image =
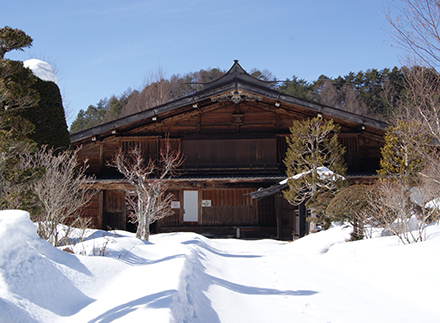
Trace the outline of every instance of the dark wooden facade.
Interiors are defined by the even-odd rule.
[[[132,229],[126,220],[125,194],[121,187],[130,187],[106,164],[120,148],[126,150],[138,145],[146,158],[157,158],[159,150],[168,137],[174,147],[181,150],[185,158],[181,176],[171,180],[170,190],[175,196],[173,206],[175,214],[156,223],[153,229],[157,232],[193,231],[212,236],[268,237],[290,239],[304,235],[306,231],[306,208],[292,206],[278,194],[271,195],[263,199],[253,199],[249,194],[261,188],[268,187],[286,178],[283,160],[287,148],[286,141],[293,120],[319,116],[326,119],[334,119],[341,127],[340,141],[347,149],[346,157],[349,173],[358,181],[368,180],[378,167],[385,123],[282,94],[270,88],[272,83],[258,80],[247,74],[236,61],[226,75],[215,81],[204,85],[205,89],[193,95],[117,120],[71,135],[72,144],[82,145],[81,158],[88,160],[90,166],[88,171],[96,175],[95,187],[101,189],[85,214],[94,217],[96,226],[102,228]]]

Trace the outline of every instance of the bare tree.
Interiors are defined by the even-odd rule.
[[[116,167],[118,170],[134,188],[135,192],[135,196],[131,196],[127,194],[127,201],[133,217],[137,225],[136,237],[148,241],[150,233],[149,225],[162,218],[173,214],[170,204],[173,197],[173,194],[167,194],[167,190],[169,186],[169,179],[176,174],[176,169],[183,163],[183,159],[179,151],[173,150],[169,141],[165,140],[165,147],[161,150],[159,160],[150,159],[145,161],[139,148],[137,147],[127,152],[119,151],[113,160],[110,166]]]
[[[370,112],[366,104],[360,100],[360,96],[358,91],[353,87],[347,84],[342,87],[342,95],[343,97],[339,106],[340,109],[346,111],[354,113],[365,116],[369,116]]]
[[[41,167],[44,171],[42,177],[31,184],[33,192],[35,193],[41,203],[42,209],[41,215],[35,220],[38,222],[37,231],[41,238],[48,240],[53,246],[58,246],[63,244],[64,239],[68,239],[69,233],[69,228],[65,231],[60,225],[69,225],[70,228],[83,222],[83,220],[80,215],[83,208],[88,205],[94,192],[90,189],[92,184],[89,177],[85,173],[87,168],[86,161],[83,166],[79,166],[78,157],[79,148],[72,152],[68,151],[61,152],[55,155],[53,150],[43,146],[34,154],[27,155],[25,162],[35,167]]]
[[[403,4],[403,8],[399,9],[395,7],[391,8],[389,6],[385,16],[393,28],[392,36],[395,40],[417,58],[422,63],[434,68],[438,68],[440,61],[440,0],[400,0]],[[399,14],[394,15],[392,9],[397,10]]]
[[[437,150],[431,148],[440,143],[440,75],[432,69],[423,67],[414,67],[404,71],[405,82],[405,90],[398,103],[396,116],[392,121],[397,127],[404,119],[408,125],[415,124],[421,125],[416,129],[409,129],[405,131],[400,131],[400,137],[404,136],[408,145],[412,146],[411,150],[417,152],[420,160],[422,160],[425,168],[418,171],[417,175],[423,177],[425,182],[429,180],[433,181],[432,186],[436,183],[440,183],[440,166],[439,168],[440,157]]]
[[[337,107],[340,101],[340,96],[339,92],[334,84],[332,80],[326,80],[322,83],[320,83],[314,87],[314,94],[316,98],[319,103],[333,107]]]
[[[424,129],[432,136],[440,142],[440,74],[429,68],[415,66],[410,69],[404,69],[404,80],[405,92],[399,102],[397,118],[408,120],[416,120],[425,125]]]
[[[365,103],[361,101],[359,93],[353,86],[346,84],[340,89],[339,89],[334,85],[332,80],[325,80],[325,81],[316,85],[314,89],[314,94],[316,98],[319,103],[327,105],[346,111],[354,113],[361,115],[367,116],[371,114],[371,112]]]
[[[436,210],[425,207],[428,201],[436,197],[437,192],[430,189],[433,179],[431,165],[437,165],[438,163],[432,148],[432,138],[425,133],[423,124],[418,120],[411,120],[407,121],[397,120],[395,125],[388,128],[385,138],[385,144],[382,149],[381,168],[378,173],[382,176],[380,181],[376,186],[377,198],[374,203],[377,209],[373,216],[379,224],[385,227],[385,232],[397,235],[403,243],[410,243],[424,240],[425,228],[435,215]],[[427,174],[426,178],[421,177],[422,173]]]
[[[165,79],[165,73],[163,67],[159,65],[156,71],[150,71],[145,77],[143,82],[144,84],[140,92],[133,92],[128,101],[121,112],[122,115],[128,115],[142,111],[165,103],[171,101],[171,85],[169,80]]]
[[[381,183],[378,187],[380,194],[379,205],[388,212],[380,212],[376,213],[385,217],[385,222],[391,223],[389,230],[398,235],[403,242],[419,241],[423,238],[424,230],[426,223],[438,219],[436,208],[426,208],[427,200],[437,198],[440,181],[440,173],[438,149],[432,149],[440,143],[440,76],[437,71],[440,64],[440,0],[402,0],[403,8],[398,10],[400,14],[393,16],[390,7],[386,16],[393,28],[394,39],[414,56],[417,63],[428,67],[413,66],[404,70],[404,90],[398,103],[394,120],[395,128],[405,123],[409,125],[417,125],[417,129],[400,129],[394,151],[389,157],[401,159],[400,166],[393,165],[394,169],[398,169],[402,176],[398,177],[392,175],[390,179]],[[408,231],[407,225],[411,219],[416,220],[415,224],[418,231],[418,236],[413,236]],[[419,194],[419,201],[415,204],[414,197],[415,189]],[[409,177],[403,171],[411,170],[410,182],[404,179]]]
[[[383,181],[375,184],[374,196],[372,196],[370,205],[372,218],[374,219],[377,226],[384,228],[384,235],[396,235],[402,243],[407,244],[422,241],[426,239],[425,229],[427,224],[432,221],[433,217],[437,217],[438,209],[425,207],[425,201],[418,201],[422,203],[414,202],[415,194],[408,194],[409,190],[408,186],[404,182],[387,181]]]

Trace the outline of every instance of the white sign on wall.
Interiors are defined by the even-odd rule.
[[[180,201],[171,201],[171,208],[176,209],[180,209]]]
[[[202,207],[211,207],[211,200],[202,200]]]

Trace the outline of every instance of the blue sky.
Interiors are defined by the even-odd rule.
[[[34,39],[32,48],[7,54],[6,58],[21,60],[36,58],[55,63],[60,72],[58,76],[58,84],[66,102],[65,107],[68,113],[68,124],[72,122],[79,110],[112,95],[119,95],[128,88],[140,89],[147,75],[160,67],[165,71],[166,77],[215,67],[228,70],[232,65],[237,58],[244,69],[267,69],[280,80],[296,76],[312,82],[322,74],[333,77],[372,68],[381,69],[388,67],[401,66],[404,55],[387,33],[391,28],[382,14],[388,3],[382,0],[287,0],[283,1],[235,0],[174,0],[154,1],[80,0],[70,1],[48,0],[15,0],[2,3],[0,14],[0,27],[7,26],[21,29]]]

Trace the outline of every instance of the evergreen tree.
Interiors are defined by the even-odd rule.
[[[337,190],[343,185],[343,181],[346,170],[343,158],[345,148],[339,143],[337,134],[340,130],[340,126],[335,124],[333,120],[325,120],[317,117],[300,121],[294,121],[293,125],[290,129],[291,134],[287,139],[288,148],[284,162],[287,168],[286,172],[289,179],[288,180],[289,189],[284,192],[284,196],[291,204],[298,205],[308,199],[325,190]],[[310,232],[316,231],[316,213],[312,208],[312,215],[310,221]],[[322,172],[322,167],[328,168],[331,172]]]
[[[3,111],[11,117],[18,115],[31,122],[34,126],[34,132],[27,135],[41,145],[45,144],[55,148],[61,147],[66,148],[70,145],[70,139],[65,119],[64,110],[60,93],[58,87],[55,83],[43,81],[33,75],[32,70],[23,67],[23,62],[4,59],[4,55],[11,50],[23,50],[24,47],[30,47],[32,43],[32,38],[26,35],[23,31],[6,27],[0,29],[0,110]]]
[[[28,121],[18,116],[11,116],[0,111],[0,209],[11,209],[18,208],[25,209],[37,214],[39,210],[38,200],[31,189],[30,184],[41,176],[41,169],[37,169],[21,162],[21,157],[27,154],[34,153],[38,145],[27,137],[33,130],[34,126]]]
[[[70,132],[73,133],[81,131],[100,124],[104,121],[104,119],[106,112],[104,104],[103,106],[104,101],[102,99],[97,106],[89,105],[88,109],[85,111],[81,109],[78,114],[76,118],[72,124],[70,128]]]
[[[364,228],[371,212],[371,203],[370,199],[373,189],[371,186],[359,185],[353,185],[344,189],[335,195],[329,204],[326,210],[326,216],[333,221],[343,222],[347,222],[353,226],[353,231],[351,235],[351,240],[360,240],[364,238]]]
[[[19,50],[23,51],[24,48],[32,46],[32,38],[24,33],[24,32],[18,29],[14,29],[8,26],[4,26],[6,27],[0,29],[0,60],[3,60],[6,53],[15,50]]]
[[[105,117],[105,119],[110,121],[111,120],[117,119],[120,116],[121,110],[123,106],[121,102],[114,96],[112,97],[111,97],[107,105],[108,107]]]
[[[35,206],[35,197],[27,184],[34,179],[38,173],[20,162],[20,156],[35,150],[36,143],[29,139],[28,135],[33,131],[34,127],[31,123],[16,115],[16,111],[22,111],[36,105],[39,99],[37,92],[32,88],[35,78],[30,70],[23,67],[22,62],[9,60],[4,58],[5,54],[13,50],[22,50],[26,47],[30,47],[33,40],[22,31],[7,26],[0,29],[0,204],[1,208],[30,208]]]
[[[282,92],[295,97],[311,101],[314,101],[313,92],[313,86],[314,85],[303,79],[299,79],[299,78],[293,75],[292,80],[288,79],[281,85],[278,87],[278,91]]]
[[[396,125],[388,127],[385,137],[385,144],[381,151],[382,157],[380,161],[381,168],[378,172],[379,175],[399,181],[410,187],[417,183],[418,172],[422,170],[425,165],[425,156],[429,153],[432,140],[424,133],[420,122],[412,120],[407,121],[399,120]]]
[[[24,47],[30,47],[33,39],[26,35],[23,31],[6,26],[0,29],[0,111],[5,111],[13,109],[21,109],[34,106],[39,100],[38,94],[30,86],[36,81],[30,70],[23,67],[22,62],[9,60],[4,58],[6,53],[13,50],[23,50]]]
[[[328,217],[326,211],[328,206],[332,200],[335,196],[336,192],[331,190],[325,189],[321,189],[318,193],[311,197],[304,205],[309,209],[314,210],[316,217],[314,220],[316,224],[322,226],[326,230],[331,227],[332,219]]]
[[[36,79],[31,88],[37,92],[40,98],[37,104],[33,107],[16,111],[17,114],[29,121],[34,125],[34,130],[28,137],[41,145],[46,145],[50,148],[59,149],[57,148],[66,149],[70,146],[70,137],[67,126],[61,95],[58,87],[54,82],[48,81],[44,81],[36,77],[34,78]]]

